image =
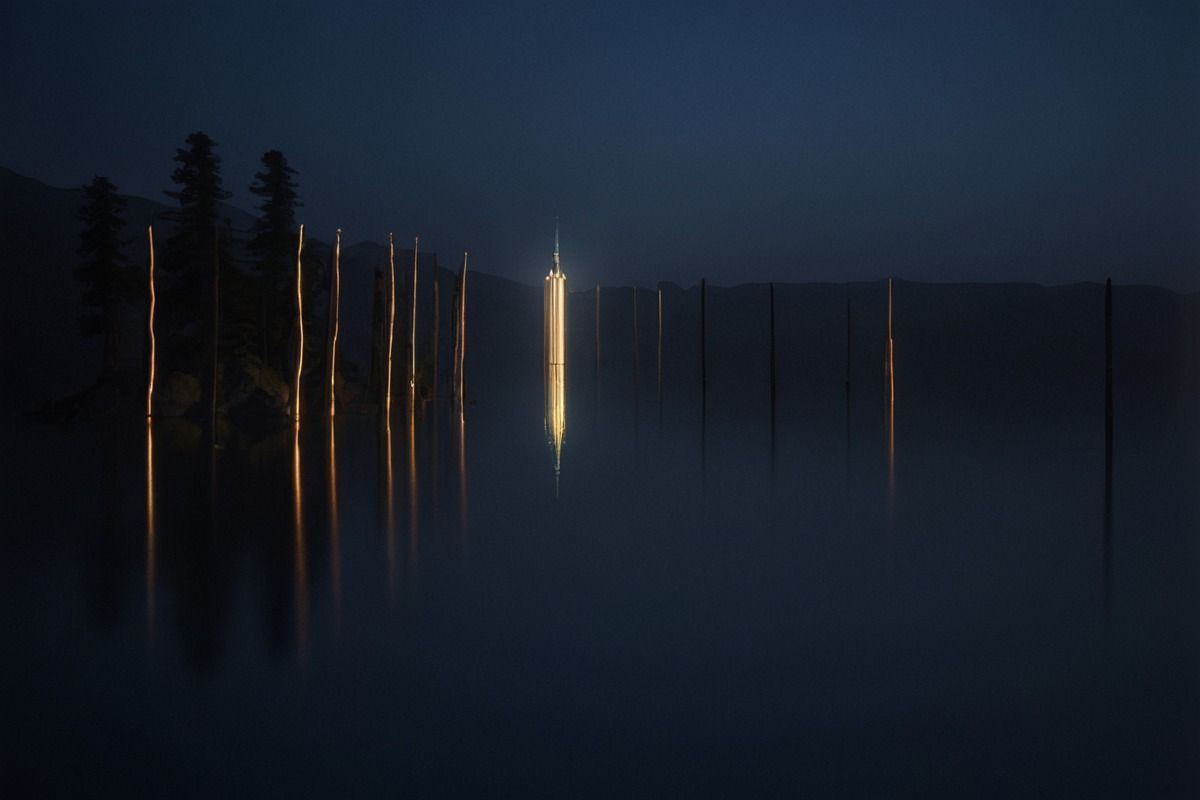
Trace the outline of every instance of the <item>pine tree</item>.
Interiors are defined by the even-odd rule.
[[[188,149],[179,148],[174,160],[180,164],[172,173],[172,181],[180,186],[180,190],[164,192],[179,202],[176,232],[165,242],[162,262],[171,296],[171,314],[177,330],[195,327],[193,335],[203,330],[207,319],[204,313],[211,301],[212,274],[217,257],[226,255],[214,250],[218,245],[219,204],[231,194],[221,189],[220,160],[214,151],[215,142],[202,132],[194,132],[187,137]]]
[[[201,131],[187,136],[187,149],[179,148],[174,159],[178,164],[171,177],[180,189],[164,192],[179,202],[175,232],[164,244],[162,261],[164,290],[162,319],[167,336],[165,358],[167,368],[193,373],[201,379],[201,407],[207,408],[213,401],[214,392],[213,311],[216,299],[213,290],[218,264],[229,264],[225,231],[220,224],[220,203],[231,195],[221,188],[220,160],[215,151],[215,142]]]
[[[107,177],[97,176],[84,189],[86,203],[79,208],[79,218],[84,226],[80,236],[80,245],[77,251],[82,260],[74,272],[75,277],[86,284],[83,296],[84,312],[80,319],[80,329],[86,335],[104,337],[102,373],[107,373],[116,366],[118,355],[118,335],[122,303],[136,293],[136,281],[121,252],[125,242],[119,237],[126,223],[122,216],[126,201]]]
[[[260,319],[261,359],[283,369],[284,344],[290,328],[292,303],[290,281],[294,267],[297,238],[294,212],[301,204],[296,191],[295,172],[279,150],[269,150],[261,158],[264,170],[255,174],[255,183],[250,186],[250,192],[263,199],[259,209],[261,213],[255,223],[249,248],[254,258],[254,269],[260,281],[261,301]]]

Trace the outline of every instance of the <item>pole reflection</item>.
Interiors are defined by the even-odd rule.
[[[415,576],[418,558],[418,518],[419,502],[417,474],[415,408],[410,406],[407,424],[408,476],[409,504],[410,515],[409,522],[409,542],[410,562],[409,566],[411,575]]]
[[[467,479],[465,433],[465,418],[461,408],[457,417],[458,471],[458,503],[460,534],[460,546],[463,556],[467,555],[468,532],[467,500]]]
[[[392,454],[392,436],[390,417],[385,416],[383,436],[383,446],[381,452],[382,461],[385,538],[385,548],[389,605],[394,607],[397,587],[397,558],[395,536],[394,480]]]
[[[342,595],[341,578],[341,560],[336,457],[336,433],[332,418],[328,426],[327,452],[328,462],[328,508],[330,552],[331,584],[336,627],[340,631],[342,615],[341,606]]]
[[[293,503],[293,523],[294,535],[293,544],[295,631],[298,654],[303,661],[307,653],[308,597],[306,551],[303,518],[301,470],[300,433],[298,421],[293,430],[292,475]]]
[[[146,426],[146,574],[145,578],[147,614],[146,620],[148,641],[153,641],[156,625],[156,544],[155,496],[154,471],[154,449],[152,421],[147,417]]]

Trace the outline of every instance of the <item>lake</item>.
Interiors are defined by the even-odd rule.
[[[998,343],[992,327],[957,336],[960,319],[919,325],[898,294],[894,407],[888,408],[879,284],[855,294],[855,342],[846,348],[844,287],[780,298],[780,371],[775,411],[771,410],[764,332],[733,317],[742,294],[711,289],[707,388],[702,396],[694,342],[695,292],[672,291],[661,392],[653,311],[639,310],[639,348],[633,350],[629,305],[614,291],[597,368],[589,293],[574,295],[560,468],[547,435],[536,316],[517,327],[534,344],[490,371],[499,343],[481,343],[473,402],[461,416],[447,402],[394,411],[390,426],[371,415],[342,416],[255,438],[227,427],[214,454],[200,430],[180,420],[80,420],[64,426],[8,425],[7,531],[3,542],[5,669],[4,784],[36,794],[198,795],[819,796],[1189,796],[1200,787],[1200,428],[1196,367],[1172,350],[1164,368],[1153,367],[1164,337],[1143,342],[1132,319],[1121,326],[1111,479],[1106,478],[1103,339],[1090,333],[1068,343],[1038,329]],[[938,290],[900,286],[934,309]]]

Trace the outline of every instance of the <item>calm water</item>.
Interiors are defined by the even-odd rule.
[[[840,387],[819,397],[783,397],[773,431],[764,388],[714,386],[702,414],[695,382],[668,381],[661,414],[653,368],[643,363],[636,397],[628,379],[606,375],[597,389],[586,362],[568,377],[566,436],[557,486],[536,362],[528,385],[502,385],[468,410],[462,427],[447,407],[394,417],[389,440],[372,417],[339,418],[331,436],[323,423],[251,443],[230,432],[213,460],[196,432],[170,420],[155,424],[148,470],[147,429],[138,424],[12,430],[2,560],[6,703],[2,765],[5,785],[33,790],[135,794],[603,795],[1176,796],[1200,789],[1200,433],[1195,417],[1170,404],[1117,418],[1111,490],[1106,492],[1102,400],[1051,405],[1026,392],[982,402],[986,387],[937,393],[907,406],[901,372],[892,438],[879,389],[854,395],[849,414]]]

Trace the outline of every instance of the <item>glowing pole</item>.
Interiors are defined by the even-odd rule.
[[[453,396],[461,417],[464,409],[464,395],[463,372],[465,344],[465,284],[468,255],[465,251],[456,287],[455,306],[455,332],[453,382]]]
[[[414,409],[415,405],[416,348],[417,288],[417,270],[419,237],[414,237],[414,249],[412,282],[410,345],[409,366],[409,407],[410,411]]]
[[[148,278],[149,304],[148,315],[149,357],[149,372],[147,390],[146,415],[149,420],[152,416],[152,401],[155,384],[156,360],[156,342],[154,328],[156,305],[155,278],[154,272],[155,262],[153,228],[151,224],[148,228],[149,259]]]
[[[328,351],[329,373],[328,396],[329,414],[331,418],[335,416],[336,351],[339,328],[340,278],[340,249],[341,229],[337,228],[336,234],[330,295],[329,300],[329,338]]]
[[[545,426],[547,436],[555,451],[555,465],[556,487],[560,471],[561,447],[565,432],[565,278],[560,267],[557,227],[553,267],[544,282],[544,349],[545,365],[544,376],[546,407]]]
[[[298,244],[296,262],[296,282],[295,286],[296,300],[296,317],[299,336],[299,343],[294,380],[294,395],[293,408],[295,424],[298,429],[300,418],[300,395],[304,348],[301,259],[303,250],[304,224],[300,224],[299,229]]]
[[[385,401],[385,418],[390,421],[390,409],[392,393],[393,353],[395,312],[395,276],[393,235],[389,232],[389,315],[387,353],[387,365]]]
[[[435,258],[435,269],[433,281],[433,311],[431,351],[432,355],[432,393],[435,400],[438,394],[439,384],[439,372],[438,368],[439,354],[439,339],[440,309],[439,283],[437,275],[437,267]],[[435,417],[437,407],[435,402]]]

